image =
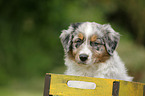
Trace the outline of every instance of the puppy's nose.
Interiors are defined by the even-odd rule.
[[[80,54],[79,57],[81,61],[86,61],[88,57],[88,55],[84,54]]]

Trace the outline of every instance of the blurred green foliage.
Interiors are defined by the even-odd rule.
[[[57,67],[62,69],[59,72],[60,73],[65,70],[60,66],[64,66],[63,62],[63,49],[59,39],[60,34],[62,29],[66,29],[70,23],[77,22],[93,21],[101,24],[106,23],[111,23],[117,31],[124,31],[125,35],[129,33],[126,32],[130,32],[129,40],[137,43],[133,43],[130,47],[128,43],[124,46],[129,46],[128,48],[136,47],[138,44],[145,45],[145,26],[144,28],[145,22],[145,9],[144,4],[145,6],[145,1],[141,0],[136,1],[134,0],[129,0],[125,2],[121,0],[72,0],[74,1],[66,0],[7,0],[1,0],[0,3],[0,85],[8,83],[9,78],[28,78],[38,76],[43,76],[47,72],[58,72],[58,69],[53,69]],[[121,56],[126,56],[127,52],[123,53],[122,51],[124,47],[123,43],[121,43],[119,51],[121,54]],[[129,52],[131,53],[135,53],[134,56],[137,54],[144,54],[144,47],[140,53],[138,53],[138,46],[135,50]],[[138,58],[139,63],[143,66],[144,61],[142,61]],[[130,73],[135,76],[134,68]],[[131,70],[133,65],[128,65]],[[124,42],[128,42],[128,39],[124,41]],[[130,64],[132,63],[131,60],[129,60]],[[130,59],[136,58],[135,56]],[[131,58],[129,56],[125,58]],[[145,57],[144,55],[140,56]]]

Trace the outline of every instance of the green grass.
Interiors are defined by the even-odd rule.
[[[43,96],[43,91],[44,81],[43,79],[45,78],[38,78],[34,79],[34,78],[30,80],[12,80],[10,84],[11,85],[4,86],[2,87],[1,85],[0,90],[0,96]]]
[[[0,95],[3,96],[42,96],[42,92],[38,91],[31,91],[27,89],[23,90],[24,89],[19,89],[5,88],[0,88]]]

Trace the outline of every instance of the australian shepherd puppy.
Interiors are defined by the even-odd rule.
[[[103,25],[93,22],[82,22],[84,23],[79,23],[71,24],[67,30],[63,30],[60,36],[61,42],[63,46],[65,54],[65,64],[67,67],[67,69],[65,73],[67,75],[84,76],[100,78],[119,79],[121,80],[132,81],[133,78],[129,76],[128,77],[127,71],[125,67],[123,62],[121,60],[116,51],[115,51],[119,42],[120,37],[119,33],[115,32],[108,23]]]

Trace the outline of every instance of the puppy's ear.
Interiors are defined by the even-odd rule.
[[[109,24],[105,25],[107,24],[103,25],[103,28],[105,32],[104,40],[106,49],[107,49],[107,52],[111,55],[113,55],[113,53],[117,47],[120,39],[120,37],[119,33],[115,32],[111,27]]]
[[[72,37],[73,28],[71,24],[68,29],[69,30],[62,30],[62,32],[60,36],[61,42],[63,46],[65,52],[67,53],[69,50],[71,45]]]
[[[78,26],[82,24],[84,22],[80,22],[78,23],[74,23],[70,25],[74,28],[75,31],[78,27]]]
[[[67,30],[62,30],[62,32],[60,36],[61,42],[63,46],[64,50],[66,53],[71,50],[72,46],[72,44],[73,34],[80,24],[83,24],[81,23],[73,23],[75,24],[71,24]]]

